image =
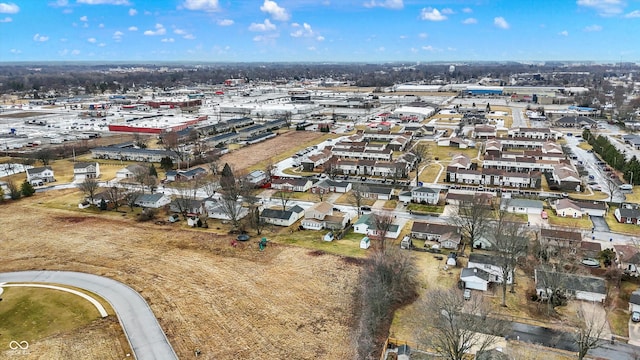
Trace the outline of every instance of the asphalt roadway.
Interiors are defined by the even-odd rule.
[[[142,296],[127,285],[109,278],[86,273],[63,271],[25,271],[19,272],[0,273],[0,283],[8,282],[27,283],[32,282],[58,284],[71,286],[87,290],[96,294],[107,300],[115,311],[131,347],[135,358],[141,360],[177,360],[178,358],[160,326],[155,316]]]

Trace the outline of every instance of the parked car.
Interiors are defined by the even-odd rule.
[[[545,220],[548,219],[548,214],[547,212],[543,210],[541,213],[541,218]]]
[[[464,300],[470,300],[471,298],[471,290],[469,289],[465,289],[463,295]]]
[[[633,322],[640,322],[640,312],[636,311],[634,311],[631,318]]]

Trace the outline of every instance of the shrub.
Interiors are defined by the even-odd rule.
[[[137,217],[137,221],[142,222],[150,221],[151,220],[155,219],[155,218],[157,214],[157,209],[145,208]]]

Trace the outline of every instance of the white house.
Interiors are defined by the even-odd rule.
[[[300,219],[304,214],[304,209],[297,205],[287,210],[277,209],[264,209],[260,215],[262,219],[266,222],[274,225],[283,226],[290,226]]]
[[[45,166],[43,167],[31,168],[26,170],[27,180],[31,185],[36,186],[41,186],[47,183],[55,181],[54,172],[50,166]]]
[[[503,279],[502,268],[500,264],[501,259],[498,257],[474,252],[469,255],[468,263],[467,267],[472,268],[476,268],[481,269],[485,271],[490,274],[489,281],[496,283],[502,283]],[[507,278],[507,284],[511,284],[513,279],[511,271]]]
[[[463,268],[460,275],[460,280],[465,284],[465,288],[484,291],[487,291],[490,281],[491,275],[487,272],[481,269],[477,268]]]
[[[79,162],[74,164],[73,173],[74,171],[74,180],[79,181],[83,180],[86,178],[98,178],[100,175],[100,168],[99,163],[95,162]]]
[[[418,187],[411,190],[411,198],[412,202],[419,203],[424,203],[434,205],[438,204],[440,197],[440,188],[422,187]]]
[[[327,202],[321,202],[314,205],[306,210],[304,218],[301,222],[302,227],[309,230],[319,230],[323,229],[340,230],[344,228],[350,220],[349,214],[339,213],[334,214],[333,205]]]
[[[145,208],[159,208],[168,204],[171,203],[171,198],[161,193],[156,193],[154,194],[142,194],[137,197],[135,201],[135,205]]]
[[[116,172],[116,178],[120,179],[133,178],[138,174],[142,173],[140,172],[148,171],[148,167],[138,164],[131,164],[126,167],[121,169]]]
[[[358,220],[353,227],[355,233],[363,234],[369,236],[376,236],[380,233],[376,228],[374,219],[374,215],[370,214],[363,214]],[[385,235],[386,238],[394,239],[398,237],[401,230],[400,226],[395,224],[391,224]]]
[[[506,211],[511,213],[524,214],[541,214],[544,207],[543,201],[538,200],[524,199],[520,199],[510,198],[510,194],[503,193],[500,206],[501,210]]]
[[[231,216],[229,215],[231,207],[224,208],[226,206],[219,201],[211,198],[204,199],[204,206],[206,210],[208,217],[213,219],[226,220],[228,221],[231,220]],[[241,202],[236,202],[235,207],[236,219],[241,219],[247,216],[249,210],[245,207],[242,206]]]
[[[363,249],[367,249],[371,246],[371,242],[369,238],[369,237],[366,236],[362,238],[360,242],[360,248]]]
[[[640,289],[635,289],[637,290],[633,291],[630,297],[629,302],[629,310],[630,312],[634,312],[636,311],[640,312]]]

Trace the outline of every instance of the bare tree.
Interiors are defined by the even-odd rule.
[[[394,216],[387,212],[381,212],[373,214],[373,225],[375,228],[375,232],[377,239],[378,244],[375,248],[375,250],[384,253],[386,250],[386,235],[390,230],[393,224]]]
[[[282,205],[282,210],[286,212],[286,206],[292,197],[294,191],[281,189],[276,194],[276,196],[280,201]]]
[[[113,204],[113,209],[117,212],[125,195],[127,191],[127,190],[119,185],[115,185],[110,187],[107,190],[107,197],[110,203]]]
[[[193,182],[175,182],[174,186],[177,196],[173,203],[180,213],[186,220],[188,212],[190,212],[193,201],[196,199],[197,184],[194,180]]]
[[[217,193],[220,188],[220,185],[216,177],[212,175],[210,175],[203,178],[201,179],[203,180],[201,189],[206,193],[207,197],[211,198],[212,197]]]
[[[505,323],[490,316],[489,306],[484,301],[484,296],[474,296],[466,302],[459,290],[453,289],[436,289],[431,290],[422,297],[419,304],[419,309],[416,313],[417,337],[422,343],[426,344],[442,357],[451,360],[462,360],[473,347],[478,352],[485,351],[499,339],[505,332]]]
[[[487,202],[490,201],[485,194],[475,194],[471,200],[461,200],[457,208],[457,214],[451,218],[454,224],[460,227],[461,232],[463,236],[471,246],[471,251],[473,251],[473,243],[486,233],[492,214],[491,205]]]
[[[85,177],[85,178],[82,183],[81,182],[78,186],[85,196],[89,198],[91,203],[93,204],[95,195],[99,188],[99,184],[97,180],[95,178]]]
[[[141,193],[137,191],[129,191],[124,194],[124,199],[126,203],[129,207],[130,211],[134,211],[134,208],[138,199],[142,196],[142,193]]]
[[[599,317],[596,308],[597,304],[591,303],[593,304],[582,304],[578,307],[576,319],[573,323],[575,329],[574,340],[578,348],[578,359],[583,360],[590,350],[595,349],[603,345],[604,341],[601,338],[604,333],[606,321],[606,318]],[[591,309],[585,309],[585,307],[589,307]]]
[[[145,190],[145,186],[144,186],[147,179],[150,175],[150,170],[148,167],[144,166],[136,166],[133,171],[133,177],[136,182],[140,185],[140,191],[144,194]]]
[[[422,142],[418,142],[412,147],[411,152],[416,158],[415,167],[416,165],[416,186],[419,186],[419,178],[420,168],[422,164],[428,164],[431,160],[431,149],[429,144]]]
[[[511,292],[514,292],[515,276],[515,269],[519,258],[527,254],[529,242],[529,235],[524,223],[510,221],[507,210],[508,208],[508,200],[505,206],[502,207],[498,214],[498,218],[490,232],[491,236],[488,237],[493,249],[497,252],[498,263],[502,280],[501,286],[502,288],[502,306],[506,308],[506,292],[509,279],[511,283]]]
[[[37,159],[41,162],[43,166],[48,166],[53,158],[53,152],[51,149],[45,148],[40,150],[36,153],[36,155]]]
[[[134,133],[134,145],[138,147],[139,148],[144,149],[148,147],[148,142],[149,138],[140,134],[141,133]]]
[[[351,202],[357,209],[358,215],[362,214],[361,208],[362,202],[369,190],[365,184],[359,183],[354,183],[351,190],[350,194],[350,198]]]
[[[14,182],[13,181],[9,181],[7,182],[8,194],[12,200],[16,200],[19,199],[22,195],[20,187]]]
[[[329,191],[327,189],[317,187],[315,193],[314,193],[319,202],[323,202],[326,195]]]

